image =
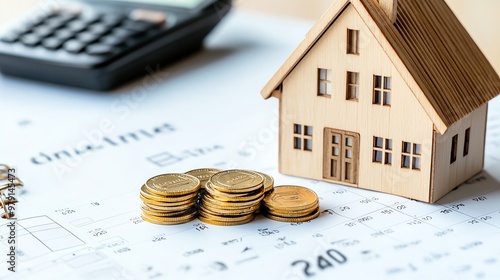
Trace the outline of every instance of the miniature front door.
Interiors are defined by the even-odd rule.
[[[323,178],[330,180],[348,183],[356,185],[358,181],[359,139],[359,134],[352,132],[345,131],[328,128],[325,128],[324,131]]]

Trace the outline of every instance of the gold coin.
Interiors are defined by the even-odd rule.
[[[226,197],[216,196],[212,195],[212,197],[220,202],[237,203],[255,202],[259,202],[264,198],[264,194],[262,191],[260,194],[256,194],[249,197],[237,197],[232,198],[230,197]]]
[[[173,212],[186,210],[194,206],[195,202],[194,201],[190,203],[185,205],[168,207],[164,206],[149,205],[144,203],[145,202],[141,202],[141,208],[144,209],[151,211],[162,212]]]
[[[199,210],[199,216],[203,216],[205,218],[212,220],[223,222],[234,222],[245,221],[255,215],[254,213],[250,213],[241,215],[230,216],[226,216],[214,214],[211,213],[203,210]]]
[[[231,202],[221,201],[214,198],[214,197],[207,193],[203,196],[201,200],[215,205],[219,205],[221,207],[226,207],[230,208],[233,207],[238,208],[247,207],[251,207],[256,205],[260,205],[260,200],[251,201],[239,202]]]
[[[267,207],[270,205],[264,205],[264,203],[262,203],[262,210],[265,211],[273,212],[278,213],[297,213],[295,214],[304,213],[304,215],[305,215],[314,211],[315,209],[319,207],[319,203],[314,204],[308,207],[306,207],[298,209],[287,209],[279,208]]]
[[[196,211],[192,213],[192,214],[180,217],[161,217],[153,216],[142,213],[141,215],[142,219],[148,222],[156,224],[165,225],[170,225],[183,224],[191,221],[195,219],[196,217],[197,212]]]
[[[221,192],[213,188],[213,184],[209,181],[206,185],[206,189],[205,189],[211,196],[217,200],[231,202],[240,202],[249,201],[260,200],[263,198],[264,192],[264,188],[262,187],[254,191],[249,192],[247,193],[229,194]]]
[[[193,209],[191,209],[180,211],[156,211],[148,210],[141,208],[142,213],[143,213],[149,216],[164,217],[178,217],[185,216],[193,211]]]
[[[196,215],[197,211],[194,207],[189,209],[180,211],[171,212],[171,214],[176,214],[174,215],[168,215],[167,217],[171,219],[180,218],[184,218],[189,216]],[[167,215],[166,214],[162,212],[158,212],[152,211],[153,214],[147,215],[150,216],[155,216],[152,218],[163,218],[163,215]]]
[[[199,179],[201,188],[205,188],[206,183],[208,182],[211,176],[221,171],[222,170],[211,168],[202,168],[204,169],[199,169],[191,170],[185,173],[186,174],[191,175]]]
[[[320,209],[318,208],[316,212],[314,212],[310,215],[305,216],[301,217],[284,217],[273,215],[267,212],[263,212],[263,215],[270,219],[282,222],[292,223],[303,222],[309,221],[318,217],[320,213]]]
[[[274,188],[274,180],[271,176],[261,172],[256,172],[259,174],[263,176],[264,180],[264,192],[266,192],[266,193],[270,191]]]
[[[255,219],[255,215],[253,215],[248,218],[248,219],[243,221],[239,221],[235,222],[236,221],[228,222],[223,222],[209,219],[202,216],[199,216],[198,219],[202,222],[213,225],[222,226],[233,226],[245,224],[250,222],[254,220]]]
[[[283,217],[296,218],[307,216],[318,211],[319,207],[318,205],[317,207],[316,207],[312,209],[308,209],[304,211],[274,211],[269,209],[263,208],[262,212],[271,214],[271,215]]]
[[[226,170],[220,172],[213,175],[210,180],[213,188],[219,191],[227,193],[245,193],[256,190],[262,187],[264,180],[263,176],[255,172],[246,170]]]
[[[197,196],[197,192],[182,195],[168,196],[162,195],[152,194],[144,184],[141,188],[140,194],[145,198],[147,199],[156,201],[161,202],[176,202],[188,200],[193,198]]]
[[[149,179],[146,183],[146,187],[151,193],[159,195],[172,196],[176,196],[190,194],[194,193],[198,191],[200,187],[200,181],[196,177],[185,174],[171,173],[169,174],[163,174],[155,176]]]
[[[252,207],[237,209],[226,209],[228,208],[223,209],[215,207],[210,206],[212,205],[207,205],[203,203],[199,205],[199,210],[202,211],[208,212],[210,214],[224,216],[237,216],[244,215],[252,213],[254,213],[259,209],[258,205],[257,207]]]
[[[273,188],[273,191],[266,195],[263,200],[263,205],[271,209],[290,210],[288,211],[305,209],[318,205],[319,201],[317,194],[313,191],[307,188],[298,186],[281,186]]]
[[[235,216],[246,215],[252,213],[257,213],[258,207],[253,208],[235,209],[221,209],[212,207],[208,205],[205,205],[203,209],[210,213],[210,214],[224,216]]]
[[[173,202],[169,202],[159,201],[148,199],[141,195],[139,196],[141,200],[142,201],[147,204],[155,205],[160,206],[178,206],[187,204],[196,200],[192,197],[188,199],[180,201]]]

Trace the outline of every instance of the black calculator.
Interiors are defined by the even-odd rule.
[[[81,0],[79,1],[55,1],[56,5],[46,9],[41,8],[30,14],[24,19],[9,25],[0,31],[0,71],[4,74],[72,86],[98,90],[108,90],[137,77],[148,73],[148,69],[155,69],[159,66],[176,60],[200,49],[207,34],[218,24],[231,8],[231,0]]]

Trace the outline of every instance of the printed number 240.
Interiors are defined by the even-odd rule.
[[[347,263],[347,257],[340,252],[334,249],[329,249],[323,254],[318,256],[316,260],[316,264],[310,262],[305,260],[299,260],[295,261],[290,265],[295,266],[303,266],[302,270],[305,276],[310,277],[314,276],[316,270],[323,270],[329,268],[334,268],[334,264],[338,264],[341,265]]]

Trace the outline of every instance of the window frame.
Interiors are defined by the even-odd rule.
[[[346,78],[346,100],[351,101],[359,101],[359,84],[360,76],[359,72],[347,71]],[[352,94],[354,91],[354,97]]]
[[[469,154],[470,144],[470,132],[471,128],[470,127],[465,130],[464,140],[463,157],[465,157]]]
[[[416,170],[419,171],[422,169],[421,165],[422,149],[421,144],[404,141],[402,142],[401,157],[401,168],[406,169]],[[407,162],[408,159],[408,164]]]
[[[346,53],[348,54],[355,55],[359,55],[359,30],[355,29],[348,28],[347,31],[347,36]]]
[[[391,107],[392,103],[392,76],[377,75],[373,75],[373,88],[372,105],[378,105],[387,107]]]
[[[298,150],[312,152],[313,148],[313,126],[307,125],[298,124],[294,123],[293,126],[293,146],[294,150]]]
[[[333,86],[331,81],[332,77],[332,70],[327,68],[318,68],[317,73],[317,96],[331,98],[331,97],[333,93]],[[324,89],[325,91],[323,94],[322,89],[322,85],[324,85]],[[323,76],[322,72],[325,72]],[[321,77],[324,76],[324,79]]]
[[[452,137],[452,139],[450,157],[450,164],[452,164],[456,162],[458,157],[457,155],[458,153],[458,134],[457,134]]]
[[[393,141],[392,139],[375,136],[373,136],[373,145],[372,162],[387,165],[392,165],[393,161],[392,153],[393,151]],[[380,155],[380,159],[379,161],[377,155]],[[380,146],[379,144],[379,139],[381,142]]]

